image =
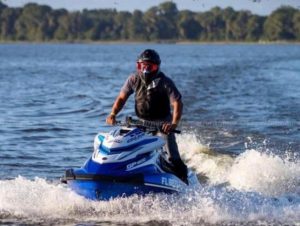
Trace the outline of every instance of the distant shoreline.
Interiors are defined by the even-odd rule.
[[[29,3],[20,8],[9,7],[0,1],[0,15],[1,19],[0,26],[0,42],[11,43],[9,42],[44,43],[136,43],[193,44],[203,44],[211,43],[215,44],[250,43],[300,43],[300,9],[289,6],[282,6],[273,11],[269,16],[258,16],[248,11],[242,10],[237,11],[230,7],[223,8],[215,7],[208,11],[202,12],[195,12],[182,10],[178,10],[177,6],[173,1],[168,1],[160,4],[156,7],[151,8],[145,12],[138,11],[130,12],[117,11],[112,9],[86,10],[78,12],[70,12],[64,9],[53,9],[49,6],[35,3]]]
[[[208,44],[224,45],[233,44],[231,45],[238,44],[250,44],[248,45],[255,44],[263,45],[280,44],[300,44],[300,42],[298,41],[259,41],[255,42],[239,41],[210,41],[212,42],[206,41],[153,41],[148,41],[150,42],[142,41],[125,41],[119,40],[121,41],[0,41],[0,44],[89,44],[93,45],[102,44],[111,44],[109,45],[118,44],[133,44],[131,45],[140,44],[168,44],[173,45],[171,44],[178,45],[197,45],[197,44],[201,45]]]

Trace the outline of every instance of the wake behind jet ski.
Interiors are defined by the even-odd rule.
[[[81,168],[66,170],[65,174],[61,181],[68,184],[71,189],[77,193],[89,199],[98,200],[107,200],[113,198],[124,196],[129,196],[134,194],[143,195],[150,193],[155,193],[162,192],[166,193],[183,192],[190,186],[194,186],[199,183],[195,174],[190,169],[188,172],[188,181],[184,182],[176,176],[171,164],[166,160],[164,149],[165,142],[161,137],[152,135],[160,128],[161,124],[142,120],[135,120],[128,117],[124,123],[118,123],[118,127],[106,134],[98,133],[94,140],[94,151],[92,155],[84,164]]]

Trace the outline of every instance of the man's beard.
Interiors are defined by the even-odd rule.
[[[157,74],[157,71],[153,72],[148,71],[146,70],[145,70],[141,72],[141,78],[143,82],[147,85],[149,85],[155,78]]]

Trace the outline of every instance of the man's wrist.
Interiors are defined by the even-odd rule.
[[[110,116],[115,117],[116,115],[113,111],[112,113],[111,111]]]
[[[170,124],[174,127],[175,126],[176,128],[178,124],[174,122],[173,122]]]

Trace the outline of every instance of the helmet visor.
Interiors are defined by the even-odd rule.
[[[137,64],[137,69],[140,71],[144,71],[151,72],[149,73],[155,72],[157,71],[159,66],[157,66],[159,65],[152,62],[144,61],[138,61]]]

